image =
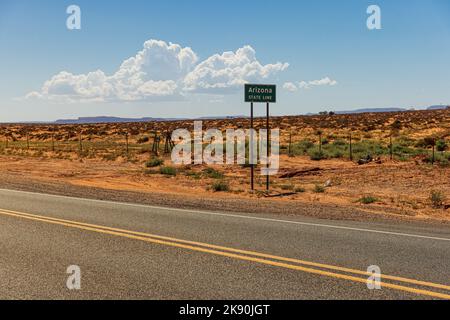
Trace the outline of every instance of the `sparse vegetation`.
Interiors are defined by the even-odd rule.
[[[149,140],[149,137],[145,136],[143,137],[138,138],[137,143],[140,144],[146,143],[149,142],[150,138]]]
[[[308,151],[308,153],[310,157],[311,160],[318,161],[326,159],[327,157],[323,151],[315,150],[310,150],[312,151]]]
[[[160,172],[162,175],[171,176],[176,176],[177,174],[177,170],[173,167],[165,166],[160,168]]]
[[[440,152],[442,152],[446,150],[447,150],[447,145],[445,141],[446,140],[441,139],[436,142],[436,150]]]
[[[217,181],[212,184],[212,190],[216,192],[226,192],[230,191],[230,187],[228,183],[224,180],[219,180],[221,181]]]
[[[361,198],[357,201],[363,204],[371,204],[375,203],[379,201],[378,198],[371,196],[365,196]]]
[[[145,163],[145,165],[147,168],[151,168],[160,166],[164,164],[164,160],[163,160],[159,158],[153,158],[151,159]]]
[[[280,185],[280,187],[282,190],[289,191],[293,191],[295,189],[295,185],[291,184],[283,184],[285,185]]]
[[[313,190],[315,194],[316,193],[325,193],[326,189],[323,185],[316,184]]]
[[[430,194],[430,200],[433,208],[437,209],[442,208],[446,199],[444,194],[440,191],[434,190],[432,190]]]
[[[207,168],[203,170],[203,172],[208,178],[217,179],[223,179],[224,177],[223,173],[220,172],[212,168]]]
[[[185,174],[186,176],[197,180],[201,179],[201,177],[202,177],[200,173],[191,171],[186,171]]]
[[[446,179],[450,162],[449,110],[394,113],[279,117],[271,118],[273,127],[280,128],[281,165],[279,174],[271,178],[274,189],[284,195],[303,192],[328,193],[320,198],[331,200],[340,197],[355,206],[358,202],[366,204],[377,203],[375,197],[369,196],[360,199],[362,192],[378,195],[378,190],[387,187],[392,194],[386,195],[386,200],[378,201],[379,205],[394,207],[403,212],[415,207],[422,214],[443,215],[440,211],[431,210],[431,206],[445,208],[449,205],[441,198],[448,194]],[[181,127],[188,127],[192,122],[165,122],[122,123],[50,126],[46,124],[25,125],[13,124],[0,124],[0,153],[5,171],[17,172],[22,169],[11,161],[16,158],[23,167],[41,160],[43,168],[57,167],[84,173],[90,177],[83,177],[92,184],[91,174],[101,176],[105,170],[108,174],[108,182],[111,186],[116,180],[118,186],[128,178],[137,175],[135,181],[141,179],[145,181],[142,186],[151,190],[156,184],[170,187],[176,185],[178,190],[186,190],[193,185],[214,190],[212,186],[216,181],[219,185],[225,180],[235,195],[242,189],[240,197],[254,197],[265,192],[265,179],[259,176],[260,163],[255,169],[257,191],[249,194],[249,164],[221,167],[201,165],[171,167],[170,150],[165,150],[165,133]],[[204,128],[218,128],[222,130],[229,128],[248,128],[248,119],[217,119],[204,121]],[[350,154],[355,162],[370,155],[371,165],[358,167],[349,161],[338,161],[350,159]],[[254,123],[257,129],[265,127],[265,119],[256,118]],[[161,138],[158,150],[154,150],[155,133]],[[325,183],[315,187],[316,182],[332,180],[332,189]],[[432,196],[430,192],[434,188],[442,188]],[[168,177],[177,175],[177,179],[165,179],[161,174]],[[425,164],[433,161],[433,146],[434,150],[434,166]],[[304,196],[302,201],[318,198]],[[78,145],[81,131],[82,149]],[[399,201],[399,196],[406,193],[405,198]],[[281,178],[282,174],[294,175]],[[394,161],[390,161],[391,149]],[[342,180],[340,184],[336,182],[337,177]],[[350,150],[350,137],[352,144],[352,154]],[[33,168],[31,175],[38,171]],[[102,185],[99,178],[96,183]]]

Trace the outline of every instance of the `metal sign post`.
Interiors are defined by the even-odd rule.
[[[253,107],[254,103],[266,103],[266,141],[267,145],[266,152],[267,161],[266,170],[267,168],[266,177],[266,190],[270,190],[269,161],[269,132],[270,124],[269,120],[270,114],[270,103],[276,103],[276,85],[271,85],[246,84],[244,90],[245,88],[245,102],[251,102],[251,109],[250,122],[251,132],[249,148],[249,158],[251,169],[251,190],[254,190],[254,168],[255,164],[253,162],[253,144],[254,115],[254,111]]]
[[[250,134],[249,153],[249,161],[251,168],[251,189],[253,192],[254,188],[254,165],[253,160],[254,154],[253,156],[254,147],[253,149],[254,135],[254,125],[253,121],[254,117],[254,113],[253,102],[251,102],[251,121],[250,119],[251,124],[250,125],[251,129]]]
[[[269,104],[267,101],[266,108],[266,144],[267,142],[266,151],[266,157],[267,161],[266,168],[267,169],[266,174],[266,190],[269,191],[270,187],[269,165]]]

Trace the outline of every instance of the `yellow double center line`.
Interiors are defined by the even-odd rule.
[[[366,284],[371,273],[364,271],[296,259],[277,256],[251,251],[237,249],[204,243],[179,239],[151,234],[92,224],[25,213],[2,209],[0,209],[0,215],[8,216],[47,223],[99,233],[111,235],[163,245],[216,255],[278,267],[324,276],[358,282]],[[423,287],[438,289],[445,291],[449,291],[449,293],[444,293],[387,282],[382,282],[382,287],[388,288],[421,295],[450,300],[450,286],[383,274],[382,279]],[[354,275],[365,276],[362,278]],[[344,273],[336,273],[338,271]],[[335,272],[327,271],[331,270]]]

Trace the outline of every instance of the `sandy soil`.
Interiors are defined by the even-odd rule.
[[[215,167],[216,170],[224,174],[224,180],[230,184],[230,192],[214,192],[211,188],[212,184],[219,180],[208,177],[204,172],[207,166],[178,166],[176,177],[160,175],[158,169],[148,169],[139,163],[131,163],[121,160],[110,162],[95,160],[68,160],[11,156],[0,156],[0,176],[3,181],[27,181],[49,185],[58,185],[62,184],[86,188],[136,192],[149,195],[157,195],[174,199],[172,204],[163,204],[178,206],[185,200],[195,203],[198,208],[205,207],[201,204],[207,200],[263,202],[267,205],[290,208],[289,213],[293,208],[307,205],[328,208],[343,208],[348,211],[363,212],[369,215],[418,220],[442,220],[450,221],[450,212],[448,208],[450,191],[450,168],[412,162],[397,162],[386,159],[380,164],[371,164],[360,166],[350,161],[338,160],[311,161],[306,157],[281,157],[281,168],[279,174],[271,178],[271,193],[265,193],[265,178],[257,175],[256,192],[249,191],[249,169],[238,166]],[[437,209],[432,207],[430,196],[432,190],[438,191],[447,197],[446,207]],[[284,174],[309,169],[318,170],[299,174],[290,178],[281,178]],[[376,202],[371,204],[363,204],[358,200],[368,196],[376,198]],[[316,185],[325,187],[325,193],[315,193]],[[241,211],[249,211],[247,206],[242,206]],[[328,216],[331,214],[327,213],[318,216]]]
[[[385,158],[379,163],[359,165],[343,157],[331,160],[313,161],[301,152],[294,153],[295,157],[288,157],[289,150],[306,140],[317,146],[320,140],[326,140],[329,145],[339,140],[348,146],[350,133],[354,143],[372,141],[387,150],[392,138],[394,144],[415,148],[428,141],[442,140],[450,146],[450,109],[445,110],[363,114],[271,117],[272,128],[280,128],[282,153],[279,174],[271,178],[271,193],[265,193],[265,177],[256,175],[256,191],[250,192],[249,169],[238,165],[209,168],[205,165],[176,167],[176,176],[161,175],[159,167],[146,168],[145,163],[151,156],[152,145],[160,138],[160,158],[166,135],[176,128],[192,128],[192,121],[66,125],[32,124],[0,124],[0,187],[6,187],[62,193],[76,193],[82,196],[114,198],[114,194],[122,194],[121,199],[171,206],[254,212],[284,212],[335,218],[368,219],[381,216],[398,219],[450,221],[450,167],[447,162],[431,165],[412,155],[406,159],[403,154],[394,158],[408,161],[398,161]],[[249,128],[249,119],[203,120],[203,129],[214,128]],[[228,192],[213,192],[212,186],[223,178],[230,188]],[[431,200],[432,192],[445,200],[437,209]],[[264,119],[256,119],[255,125],[258,130],[264,126]],[[173,166],[167,156],[163,158],[165,166]],[[206,173],[206,169],[216,169],[216,176]],[[432,152],[427,144],[425,152]]]

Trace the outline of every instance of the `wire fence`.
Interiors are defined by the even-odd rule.
[[[398,137],[388,136],[381,139],[368,139],[350,135],[345,136],[328,132],[327,137],[319,130],[316,136],[305,138],[294,137],[292,132],[282,132],[283,141],[280,145],[280,152],[292,157],[299,156],[308,156],[313,160],[336,159],[347,159],[361,163],[375,161],[380,158],[388,158],[394,160],[406,161],[412,158],[422,158],[423,161],[433,163],[438,162],[447,164],[450,159],[450,155],[447,151],[448,143],[442,139],[432,138],[415,141],[404,136]],[[133,135],[126,133],[118,135],[109,135],[101,139],[81,134],[57,135],[52,134],[50,139],[48,135],[36,137],[38,135],[28,132],[19,138],[8,136],[3,136],[3,142],[0,141],[0,153],[7,154],[18,153],[22,155],[28,152],[36,154],[53,153],[58,155],[67,154],[76,154],[80,157],[94,158],[99,157],[108,160],[112,160],[120,156],[130,159],[142,154],[146,154],[158,156],[166,154],[170,154],[175,144],[167,132],[156,132],[146,135]],[[224,143],[224,155],[226,150]]]

